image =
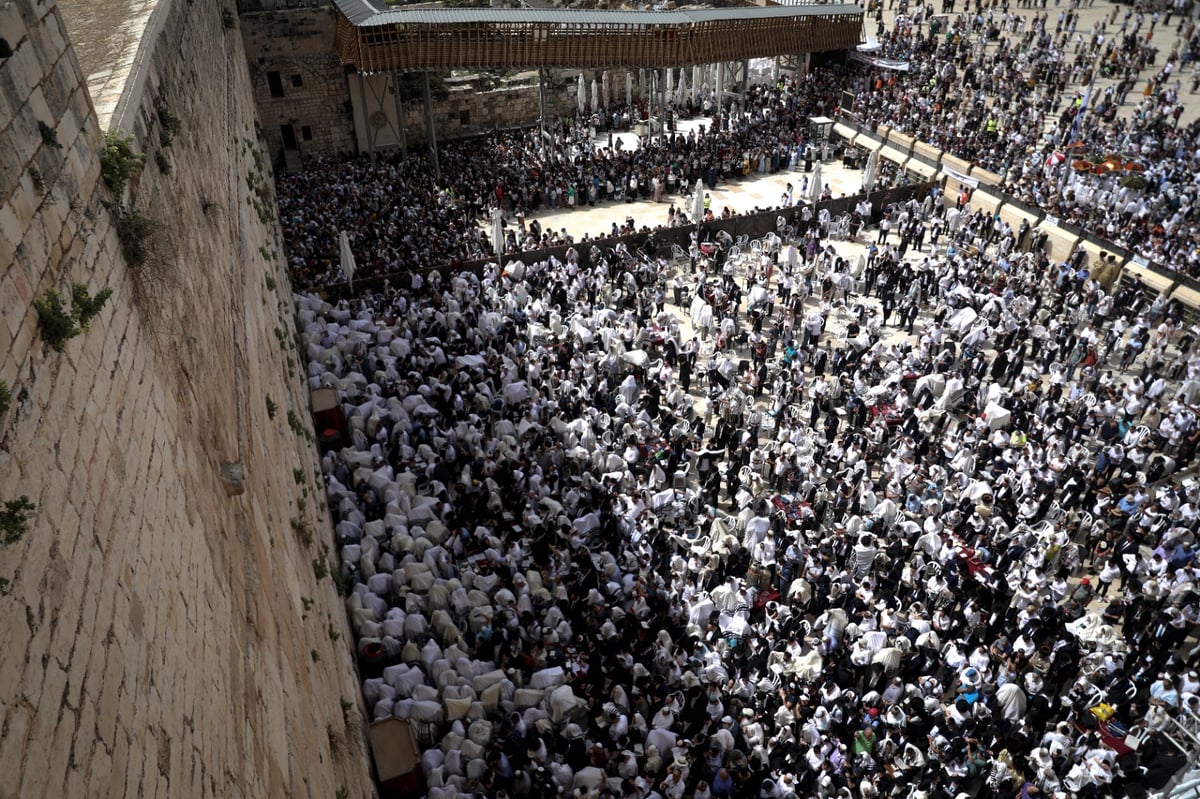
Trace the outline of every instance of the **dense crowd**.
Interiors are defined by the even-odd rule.
[[[322,285],[336,280],[339,273],[339,233],[346,230],[357,259],[357,274],[364,276],[419,269],[485,257],[492,252],[492,239],[479,225],[496,206],[505,212],[509,250],[532,250],[563,241],[560,232],[515,222],[546,208],[584,208],[600,203],[650,198],[677,200],[702,180],[709,188],[750,175],[780,172],[802,163],[809,116],[831,113],[836,106],[837,76],[821,70],[798,80],[750,87],[734,112],[723,111],[720,129],[668,133],[633,149],[596,145],[591,136],[593,119],[560,120],[551,127],[548,145],[539,129],[489,134],[480,140],[452,142],[439,147],[439,164],[444,180],[437,181],[427,158],[382,154],[373,162],[365,156],[337,164],[320,161],[299,174],[281,176],[278,187],[280,215],[291,269],[301,285]],[[630,118],[630,109],[614,106],[615,119]]]
[[[1050,11],[1043,2],[973,10],[952,19],[901,5],[895,30],[880,30],[881,57],[909,62],[909,73],[860,66],[752,88],[713,129],[671,134],[633,150],[593,145],[587,117],[554,124],[548,148],[538,131],[498,133],[479,141],[440,148],[441,182],[423,157],[323,164],[280,181],[281,219],[297,284],[315,289],[338,279],[337,233],[348,231],[361,274],[395,273],[391,288],[332,303],[308,293],[297,300],[311,386],[337,388],[347,425],[322,430],[323,465],[370,718],[407,718],[417,732],[430,797],[727,798],[1140,796],[1164,784],[1183,763],[1171,741],[1200,728],[1200,648],[1191,637],[1200,618],[1200,484],[1188,476],[1200,439],[1200,354],[1176,304],[1129,281],[1108,291],[1081,250],[1051,262],[1042,231],[1018,228],[934,192],[855,215],[849,243],[831,240],[829,215],[796,209],[754,247],[718,237],[664,262],[654,248],[601,250],[582,240],[560,260],[441,272],[436,267],[492,254],[482,221],[497,207],[507,218],[508,249],[532,250],[570,238],[525,221],[540,209],[672,196],[757,173],[794,169],[805,157],[807,117],[832,110],[842,86],[857,87],[855,110],[1002,173],[1008,190],[1179,269],[1191,269],[1194,125],[1176,129],[1177,72],[1193,59],[1190,28],[1130,117],[1120,109],[1156,56],[1146,29],[1173,22],[1137,12],[1080,32],[1074,5]],[[1147,191],[1071,170],[1077,133],[1090,150],[1139,159]],[[1066,89],[1091,82],[1091,69],[1121,82],[1087,99]],[[620,127],[638,111],[616,105],[603,118]]]
[[[980,6],[948,21],[929,6],[898,16],[896,25],[884,31],[880,12],[880,55],[910,64],[909,71],[861,70],[855,107],[869,124],[887,124],[1003,176],[1003,189],[1060,219],[1077,224],[1152,261],[1195,276],[1200,270],[1200,240],[1192,209],[1198,191],[1196,156],[1200,142],[1200,123],[1179,124],[1187,94],[1198,87],[1194,78],[1185,90],[1181,72],[1194,65],[1200,46],[1200,33],[1189,15],[1180,15],[1175,22],[1180,41],[1162,59],[1154,35],[1157,25],[1172,25],[1171,13],[1114,5],[1111,15],[1082,30],[1076,2],[1060,9],[1033,12]],[[1099,176],[1092,168],[1109,163]]]
[[[841,257],[813,220],[794,241],[769,238],[757,254],[662,264],[633,252],[456,275],[413,273],[411,284],[332,305],[312,296],[299,300],[312,384],[339,388],[349,431],[326,431],[324,465],[371,717],[411,719],[420,735],[429,795],[628,797],[1126,796],[1162,783],[1180,763],[1161,733],[1200,710],[1200,683],[1185,639],[1200,614],[1193,547],[1200,487],[1171,478],[1192,460],[1200,434],[1195,415],[1200,360],[1172,305],[1129,287],[1109,296],[1077,260],[1055,265],[1020,232],[995,227],[987,214],[960,215],[931,196],[886,209],[889,224],[865,258]]]

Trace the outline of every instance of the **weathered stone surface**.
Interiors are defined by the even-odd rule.
[[[13,392],[13,406],[0,422],[0,501],[27,494],[38,506],[25,538],[0,550],[0,615],[11,622],[0,627],[0,767],[7,782],[0,796],[332,797],[344,786],[353,798],[373,795],[361,735],[347,729],[340,701],[357,699],[344,612],[331,579],[317,580],[310,563],[330,541],[304,546],[286,520],[304,515],[311,530],[328,529],[314,481],[296,485],[293,468],[312,476],[318,464],[310,441],[288,429],[286,411],[308,418],[304,379],[278,356],[274,328],[291,325],[288,282],[279,262],[265,263],[259,249],[282,252],[277,228],[254,211],[245,175],[271,169],[256,132],[253,90],[241,39],[211,3],[159,0],[137,63],[113,124],[136,133],[136,146],[152,163],[130,183],[129,204],[158,225],[150,258],[139,268],[125,262],[99,174],[103,136],[72,49],[61,56],[66,28],[51,0],[0,0],[0,29],[21,54],[0,66],[0,232],[0,373]],[[114,292],[99,316],[59,354],[46,346],[32,304],[50,287],[68,297],[73,283]],[[168,177],[152,165],[160,144],[157,103],[181,119],[181,128],[166,153],[174,168]],[[222,464],[241,464],[244,498],[230,501]],[[58,133],[59,149],[44,141],[35,125],[39,119]],[[331,728],[351,743],[332,752]],[[277,419],[267,418],[267,396],[284,411]],[[268,272],[280,288],[267,290]]]

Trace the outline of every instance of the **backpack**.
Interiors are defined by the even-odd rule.
[[[1106,702],[1102,702],[1089,709],[1090,713],[1101,723],[1108,722],[1114,717],[1116,712],[1114,707],[1110,704]]]

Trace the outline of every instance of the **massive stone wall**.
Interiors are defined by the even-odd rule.
[[[161,0],[112,123],[130,132],[147,161],[122,198],[114,198],[100,178],[103,138],[61,18],[51,0],[0,2],[0,86],[0,378],[12,392],[11,407],[0,416],[0,502],[26,495],[37,506],[23,535],[0,551],[0,797],[356,797],[372,795],[345,615],[325,563],[334,562],[308,419],[302,361],[293,342],[290,300],[273,209],[270,168],[255,130],[254,98],[236,17],[217,3]],[[75,283],[114,293],[90,327],[56,353],[39,326],[33,301],[52,288],[67,296]],[[145,260],[126,258],[125,244],[142,243]]]
[[[254,94],[272,160],[278,163],[284,156],[283,126],[289,126],[296,141],[295,153],[303,158],[343,156],[368,149],[358,76],[342,67],[334,48],[335,15],[332,9],[297,9],[242,15],[241,24],[254,87]],[[474,135],[491,130],[527,126],[536,122],[541,111],[536,85],[481,91],[466,86],[433,103],[434,132],[439,141]],[[377,147],[394,147],[399,140],[395,104],[390,91],[391,75],[365,75],[363,83],[369,116],[381,112],[375,132]],[[411,146],[427,139],[424,106],[419,95],[402,104],[405,137]],[[547,94],[549,116],[572,114],[577,100],[574,83],[558,81]]]

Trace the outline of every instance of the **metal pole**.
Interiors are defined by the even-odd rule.
[[[423,72],[425,118],[426,119],[428,144],[434,169],[435,179],[440,182],[441,178],[433,116],[431,92],[429,77],[429,71]]]
[[[367,149],[371,157],[372,166],[374,163],[374,151],[372,130],[365,86],[365,82],[363,74],[359,71],[358,76],[359,94],[362,112],[363,131],[367,144]]]
[[[748,86],[749,68],[749,61],[745,59],[742,63],[742,70],[739,99],[740,109],[742,112],[746,112],[746,94]]]
[[[649,90],[647,100],[648,122],[648,142],[652,144],[655,140],[654,125],[656,116],[659,111],[658,80],[658,69],[651,69],[648,76]]]
[[[545,72],[545,68],[538,68],[539,91],[538,95],[539,101],[540,150],[544,155],[546,151],[546,101]]]
[[[392,83],[398,135],[403,158],[407,158],[407,150],[405,126],[402,103],[400,98],[399,75],[398,69],[392,72]]]
[[[659,116],[661,124],[659,131],[662,135],[662,140],[667,141],[667,96],[671,94],[671,73],[666,70],[659,71]]]

